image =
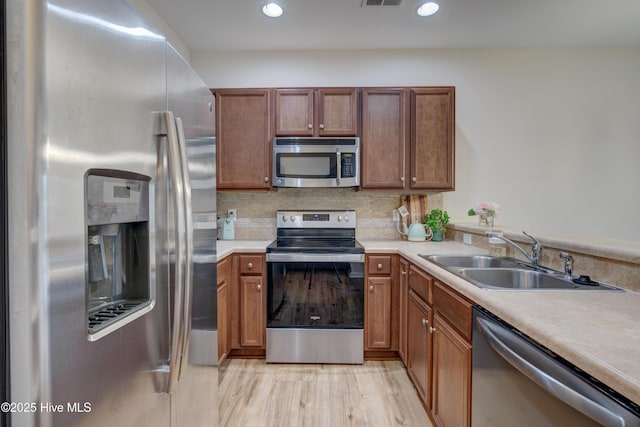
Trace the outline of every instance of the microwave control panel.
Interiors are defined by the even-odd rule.
[[[341,153],[341,178],[351,178],[356,176],[356,164],[355,153]]]

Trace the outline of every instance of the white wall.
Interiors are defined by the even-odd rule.
[[[474,202],[489,200],[498,202],[504,209],[496,224],[526,229],[534,233],[557,233],[640,241],[640,166],[640,49],[446,49],[442,50],[191,52],[192,64],[210,87],[364,86],[456,85],[456,192],[445,193],[444,205],[455,221],[473,221],[465,214]]]

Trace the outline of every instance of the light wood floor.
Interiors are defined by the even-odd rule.
[[[265,360],[235,359],[229,363],[219,388],[219,426],[224,427],[269,427],[302,426],[327,427],[360,426],[392,427],[399,426],[433,427],[400,361],[368,361],[363,365],[320,365],[266,364]]]

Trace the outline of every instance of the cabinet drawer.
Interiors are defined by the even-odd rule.
[[[428,304],[431,304],[432,300],[432,285],[433,281],[432,277],[421,270],[410,264],[409,271],[409,288],[415,292],[419,296]]]
[[[264,259],[263,255],[239,255],[239,261],[240,275],[263,274],[263,267]]]
[[[219,287],[225,284],[230,280],[231,272],[231,257],[227,257],[222,260],[217,262],[217,286]]]
[[[368,275],[390,275],[392,267],[392,257],[389,255],[372,255],[368,257]]]
[[[442,283],[435,281],[433,288],[433,306],[435,311],[447,319],[467,340],[471,341],[472,317],[472,310],[473,304]]]

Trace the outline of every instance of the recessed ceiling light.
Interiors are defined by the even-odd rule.
[[[417,9],[417,14],[424,17],[433,15],[434,14],[439,10],[439,6],[438,3],[432,2],[427,2],[423,4]]]
[[[281,16],[283,13],[283,9],[279,4],[272,2],[265,4],[262,9],[263,13],[267,16],[273,18]]]

